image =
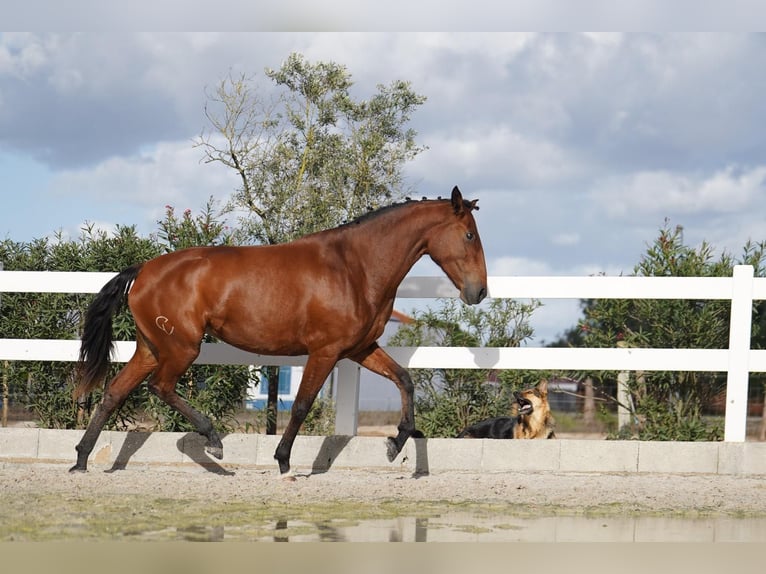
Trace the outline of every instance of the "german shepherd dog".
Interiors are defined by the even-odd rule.
[[[548,439],[555,438],[554,428],[555,422],[550,410],[547,395],[547,380],[542,380],[537,386],[520,392],[514,392],[515,404],[517,411],[516,416],[493,417],[473,424],[467,427],[458,434],[456,438],[524,439]]]

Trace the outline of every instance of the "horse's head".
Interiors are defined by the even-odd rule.
[[[452,210],[446,221],[434,228],[427,238],[427,251],[432,259],[447,275],[460,292],[460,299],[467,304],[478,304],[487,296],[487,275],[485,259],[481,241],[472,212],[478,209],[477,200],[470,201],[464,200],[459,189],[456,185],[452,191],[451,200]]]

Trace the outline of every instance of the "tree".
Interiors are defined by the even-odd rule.
[[[586,347],[613,347],[620,344],[630,347],[673,348],[727,348],[728,342],[729,304],[719,301],[671,300],[627,300],[610,299],[588,301],[583,304],[584,317],[580,325]],[[624,405],[640,424],[634,429],[621,429],[621,436],[634,436],[647,440],[708,440],[721,438],[721,429],[702,418],[703,408],[724,389],[725,380],[721,373],[675,372],[652,372],[629,378],[630,404]],[[725,252],[716,260],[712,247],[705,241],[696,249],[683,244],[683,227],[677,226],[672,230],[667,222],[634,269],[634,275],[641,276],[711,277],[730,276],[734,265],[739,262],[754,264],[760,269],[764,254],[763,246],[747,245],[740,262]]]
[[[368,100],[356,100],[351,97],[352,79],[345,67],[329,62],[310,63],[301,55],[292,53],[279,70],[268,69],[264,74],[278,86],[277,95],[268,100],[262,98],[252,80],[243,75],[224,79],[210,96],[205,112],[213,130],[204,132],[197,140],[207,162],[219,162],[236,171],[241,183],[232,195],[227,208],[240,218],[236,236],[239,243],[273,244],[291,240],[306,234],[338,225],[365,212],[402,197],[407,193],[402,172],[403,165],[425,149],[415,143],[415,131],[405,127],[415,109],[426,99],[415,93],[407,82],[397,80],[388,86],[379,85],[375,94]]]
[[[535,385],[539,380],[531,380],[537,373],[508,370],[498,372],[476,369],[412,369],[411,374],[416,390],[415,403],[420,430],[430,437],[453,437],[464,427],[479,420],[495,416],[508,416],[513,399],[513,390]],[[437,310],[413,311],[414,322],[401,327],[389,342],[393,346],[422,346],[515,347],[533,336],[533,330],[528,323],[532,313],[540,304],[537,300],[526,303],[505,299],[494,299],[479,307],[469,307],[447,298]]]
[[[262,97],[251,79],[243,75],[225,78],[208,97],[205,113],[212,127],[196,140],[207,162],[220,162],[237,172],[240,182],[227,205],[227,211],[237,215],[238,225],[233,235],[237,243],[276,244],[337,225],[406,195],[402,167],[425,148],[415,144],[415,131],[406,127],[412,113],[426,99],[413,91],[408,82],[396,81],[387,86],[380,85],[369,100],[356,100],[351,95],[352,79],[345,67],[331,62],[310,63],[300,54],[292,53],[278,70],[267,69],[264,74],[276,84],[277,94],[268,99]],[[278,368],[265,369],[269,386],[266,433],[275,434]]]

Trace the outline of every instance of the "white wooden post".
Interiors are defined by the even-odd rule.
[[[733,273],[729,339],[729,355],[726,394],[724,440],[728,442],[744,442],[746,438],[746,428],[751,328],[752,314],[754,268],[748,265],[739,265],[734,267]]]
[[[630,395],[628,391],[629,371],[620,371],[617,376],[617,395],[618,405],[617,409],[618,417],[618,432],[631,423],[631,415],[627,406],[630,400]]]
[[[625,426],[630,424],[631,419],[628,404],[630,400],[630,394],[628,391],[628,385],[630,372],[626,370],[621,370],[617,376],[617,399],[618,405],[617,409],[618,417],[618,433]],[[618,341],[616,346],[621,349],[627,348],[625,341]]]
[[[338,363],[338,379],[336,389],[336,412],[335,435],[355,436],[357,433],[360,378],[360,366],[355,362],[348,360],[343,360]]]

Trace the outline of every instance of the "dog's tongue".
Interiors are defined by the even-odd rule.
[[[532,404],[528,402],[525,402],[520,404],[519,410],[520,414],[528,414],[532,412],[533,408]]]

